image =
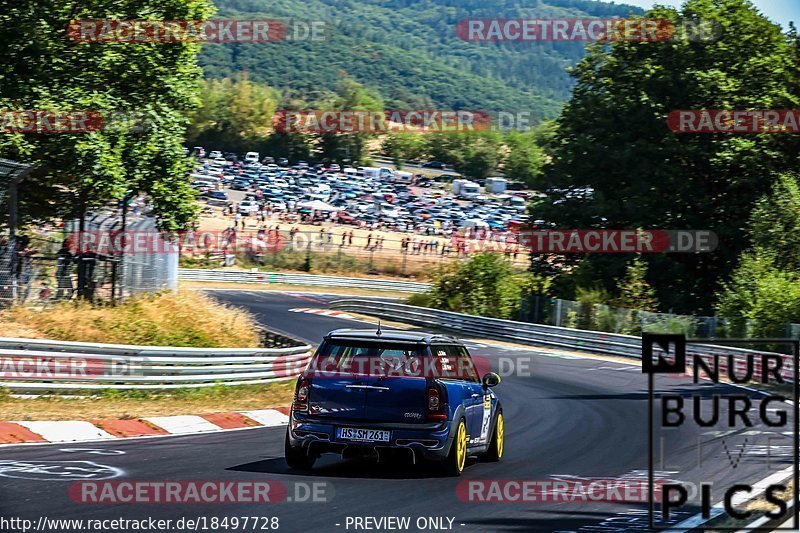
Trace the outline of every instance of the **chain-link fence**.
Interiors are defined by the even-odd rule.
[[[696,338],[730,338],[754,336],[751,331],[752,321],[743,320],[733,324],[721,317],[650,312],[599,304],[566,300],[532,294],[524,297],[520,307],[519,319],[529,322],[580,329],[613,333],[638,335],[643,332],[684,334]],[[785,338],[800,338],[800,324],[786,323],[785,330]]]
[[[14,303],[37,301],[49,301],[54,297],[53,290],[55,283],[56,258],[54,241],[45,237],[38,236],[34,237],[23,235],[13,238],[8,235],[2,235],[0,239],[0,307],[6,307]]]
[[[650,312],[599,304],[551,298],[538,295],[529,295],[523,300],[520,310],[520,316],[523,320],[556,326],[613,333],[638,335],[643,332],[666,333],[682,333],[694,338],[712,338],[730,335],[726,321],[722,318],[710,316],[682,315]]]
[[[130,295],[177,289],[178,256],[177,251],[157,229],[156,219],[146,216],[130,216],[125,220],[117,213],[100,213],[85,219],[83,232],[79,232],[78,221],[73,221],[68,227],[68,236],[72,241],[72,248],[79,247],[78,255],[84,258],[97,258],[102,271],[94,275],[103,274],[103,279],[112,281],[103,285],[110,292],[110,299],[123,299]],[[147,236],[147,246],[138,246],[135,240],[142,235]],[[88,253],[80,248],[88,248]]]
[[[121,218],[116,212],[87,216],[81,233],[79,221],[68,221],[63,227],[31,236],[23,234],[16,237],[0,236],[0,306],[7,307],[14,304],[43,305],[74,299],[109,302],[115,302],[131,295],[177,288],[178,253],[161,253],[167,245],[144,250],[132,248],[131,253],[125,253],[127,246],[100,246],[102,239],[110,241],[120,234],[126,236],[146,232],[155,240],[163,239],[156,229],[155,220],[149,217],[135,217],[127,222],[124,234]]]

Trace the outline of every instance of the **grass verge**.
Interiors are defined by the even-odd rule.
[[[199,292],[186,290],[133,297],[118,306],[94,305],[88,302],[65,302],[43,310],[19,307],[0,313],[0,329],[7,335],[70,341],[191,347],[259,347],[258,326],[248,313],[219,303]]]
[[[65,398],[50,396],[35,398],[14,398],[0,389],[0,421],[53,420],[131,419],[152,416],[168,416],[190,414],[205,414],[286,407],[290,404],[294,389],[295,380],[287,380],[260,385],[230,386],[220,385],[199,389],[180,389],[164,393],[108,390],[96,396],[84,398]]]
[[[65,302],[46,309],[16,308],[0,313],[0,330],[4,336],[12,336],[88,342],[195,347],[259,347],[259,328],[253,317],[244,311],[221,304],[199,291],[182,290],[175,293],[167,292],[131,298],[118,306],[94,305],[87,302]],[[188,414],[203,414],[284,407],[290,403],[295,380],[289,380],[260,385],[228,386],[221,384],[203,388],[190,388],[167,391],[131,391],[110,389],[99,392],[87,392],[85,398],[77,393],[72,397],[45,396],[33,398],[16,398],[0,386],[0,420],[66,420],[121,419]]]

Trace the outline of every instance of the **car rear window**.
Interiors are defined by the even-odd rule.
[[[398,376],[423,376],[426,357],[425,345],[412,343],[378,342],[368,342],[353,340],[328,340],[322,344],[315,357],[313,363],[314,369],[319,372],[344,373],[367,375]]]

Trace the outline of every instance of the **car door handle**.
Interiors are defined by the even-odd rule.
[[[480,395],[481,394],[474,393],[470,396],[474,399],[479,397]]]

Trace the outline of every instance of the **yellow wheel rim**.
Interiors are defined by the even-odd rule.
[[[457,468],[459,472],[463,471],[465,465],[467,445],[467,436],[465,423],[461,421],[457,430],[456,454]]]
[[[497,449],[497,456],[498,458],[502,457],[503,452],[504,448],[504,422],[502,414],[498,414],[497,425],[497,437],[496,441]]]

